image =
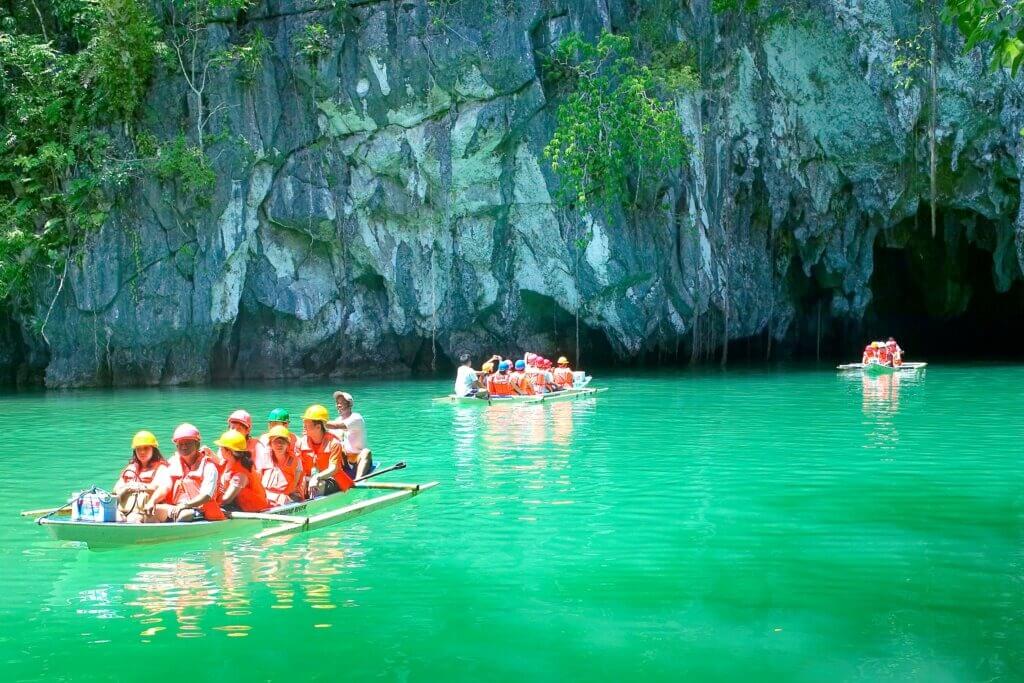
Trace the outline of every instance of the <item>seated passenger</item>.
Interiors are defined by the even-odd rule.
[[[229,428],[239,432],[246,438],[247,446],[245,450],[249,451],[254,461],[262,461],[266,456],[266,447],[257,439],[251,435],[252,427],[252,419],[250,414],[244,410],[235,410],[228,418],[227,423]]]
[[[342,468],[343,453],[341,439],[326,430],[329,417],[327,409],[321,405],[315,404],[308,407],[303,416],[304,435],[298,440],[298,452],[301,459],[303,471],[309,473],[308,494],[310,498],[347,490],[355,484]]]
[[[279,423],[273,427],[268,434],[264,435],[269,446],[269,456],[262,467],[257,466],[268,501],[271,506],[285,505],[303,498],[301,489],[303,474],[301,460],[292,444],[295,435]]]
[[[457,370],[457,375],[454,386],[453,392],[455,396],[462,397],[473,396],[485,388],[480,384],[478,373],[473,369],[471,359],[468,354],[462,354],[459,359],[460,365]]]
[[[156,475],[167,466],[167,462],[160,452],[155,435],[147,431],[140,431],[132,439],[132,456],[113,488],[113,495],[118,500],[119,521],[137,523],[156,520],[143,512],[147,500],[156,489]]]
[[[247,450],[247,440],[245,435],[238,431],[232,429],[225,432],[215,443],[221,450],[221,454],[226,466],[221,476],[222,506],[225,511],[261,512],[270,507],[260,474],[253,465],[251,452]]]
[[[903,349],[901,348],[893,337],[889,337],[888,341],[886,342],[886,346],[892,357],[894,366],[902,365],[903,361],[902,357],[903,353]]]
[[[504,360],[498,364],[498,372],[489,376],[487,384],[488,392],[491,397],[505,397],[514,395],[518,393],[513,387],[509,371],[511,367],[511,362]]]
[[[557,360],[558,368],[554,370],[553,375],[555,384],[561,388],[566,389],[571,389],[574,385],[574,376],[568,360],[564,355]]]
[[[529,377],[525,371],[526,367],[525,361],[518,359],[515,363],[515,371],[510,374],[510,380],[513,388],[516,393],[522,395],[534,395],[534,390],[533,385]]]
[[[224,520],[225,516],[219,505],[220,493],[218,468],[215,463],[210,450],[201,446],[200,431],[192,424],[184,423],[175,430],[172,439],[177,451],[170,459],[166,468],[162,468],[156,478],[157,488],[147,501],[143,509],[144,513],[155,517],[157,521],[170,521],[185,522],[197,520]]]

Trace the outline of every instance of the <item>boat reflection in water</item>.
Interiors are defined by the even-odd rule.
[[[896,420],[901,408],[901,403],[908,399],[916,399],[924,382],[925,372],[898,372],[890,375],[872,376],[860,374],[862,405],[862,410],[868,430],[867,434],[869,447],[889,451],[894,450],[899,443],[900,435]]]
[[[358,570],[364,566],[369,529],[359,522],[297,539],[277,538],[263,541],[233,540],[216,549],[198,551],[167,548],[168,561],[144,561],[140,550],[91,553],[85,550],[67,567],[52,596],[53,605],[77,604],[77,614],[103,620],[136,619],[143,643],[166,637],[197,638],[219,633],[228,637],[246,637],[253,629],[253,603],[258,601],[259,609],[289,610],[295,607],[318,610],[330,610],[354,605],[361,588]],[[146,549],[150,558],[155,549]]]

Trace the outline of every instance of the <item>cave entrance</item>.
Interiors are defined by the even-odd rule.
[[[942,358],[955,359],[1024,359],[1024,346],[1020,343],[1024,330],[1024,285],[1017,279],[1006,293],[997,291],[993,271],[993,253],[967,243],[962,233],[952,242],[940,235],[933,240],[922,222],[904,248],[891,248],[876,243],[871,287],[873,298],[864,318],[864,340],[897,337],[909,360]],[[979,228],[994,231],[994,226],[988,225]]]

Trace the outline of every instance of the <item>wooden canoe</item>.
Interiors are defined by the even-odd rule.
[[[519,395],[504,397],[491,397],[484,399],[473,397],[462,397],[451,395],[434,399],[438,403],[446,403],[472,405],[532,404],[592,398],[598,394],[607,391],[607,388],[585,388],[583,389],[572,389],[540,395]]]
[[[311,500],[273,508],[267,511],[270,515],[291,517],[296,521],[282,524],[279,519],[231,519],[220,521],[202,521],[182,523],[149,523],[145,524],[121,523],[74,522],[54,516],[37,518],[37,523],[44,526],[56,540],[84,543],[91,549],[127,547],[206,538],[228,535],[242,535],[258,533],[266,527],[292,527],[296,533],[323,527],[409,497],[437,485],[437,481],[426,484],[405,484],[399,499],[394,492],[381,495],[338,508],[338,504],[346,500],[345,494],[341,492]],[[360,489],[377,489],[378,485],[368,483],[355,485]],[[353,514],[344,514],[355,508]]]

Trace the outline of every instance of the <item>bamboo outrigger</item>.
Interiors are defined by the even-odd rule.
[[[925,362],[905,362],[898,366],[890,366],[877,363],[856,363],[844,364],[837,366],[837,370],[845,372],[851,372],[860,371],[866,374],[892,374],[895,372],[915,372],[923,369],[929,364]]]
[[[480,398],[473,396],[459,397],[454,394],[434,399],[437,403],[467,404],[476,405],[518,404],[534,404],[591,398],[608,390],[606,388],[584,388],[580,389],[570,389],[539,395],[520,395],[496,397]]]

